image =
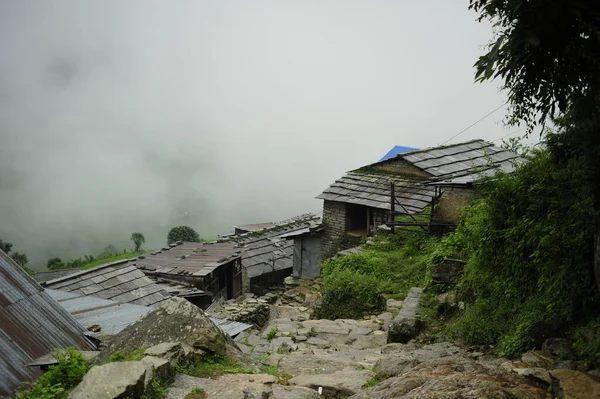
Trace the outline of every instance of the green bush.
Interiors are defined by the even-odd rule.
[[[323,278],[322,291],[322,302],[316,311],[316,316],[320,318],[337,319],[341,319],[360,318],[368,314],[378,313],[384,310],[386,305],[386,301],[380,291],[379,282],[375,276],[359,272],[339,267]]]
[[[578,358],[587,360],[592,368],[600,368],[600,316],[587,324],[576,329],[573,335],[574,339],[573,348]]]
[[[457,319],[450,328],[452,335],[477,344],[498,344],[499,355],[513,357],[540,344],[536,326],[544,325],[555,326],[557,331],[566,331],[571,325],[585,320],[597,313],[598,294],[593,275],[594,212],[591,193],[586,190],[584,167],[573,156],[567,164],[558,156],[564,143],[560,136],[550,136],[547,142],[548,149],[534,152],[529,161],[511,175],[500,175],[483,183],[480,188],[483,198],[475,203],[465,214],[456,232],[441,242],[451,246],[453,250],[472,255],[459,284],[460,294],[466,305],[465,313]]]
[[[178,226],[171,229],[168,234],[167,243],[170,244],[174,243],[178,241],[191,242],[200,242],[200,237],[198,233],[192,228],[188,226]]]
[[[32,383],[25,389],[18,392],[16,398],[19,399],[61,399],[66,398],[71,390],[80,383],[90,367],[81,353],[74,348],[70,347],[63,350],[57,350],[54,355],[59,362],[57,365],[50,366],[49,370]]]
[[[278,330],[275,328],[273,328],[267,333],[266,338],[269,342],[273,340],[277,335],[278,334]]]

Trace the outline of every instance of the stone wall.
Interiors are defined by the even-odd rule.
[[[390,212],[382,209],[370,208],[371,216],[371,220],[370,233],[374,233],[377,231],[377,227],[384,224],[390,220]]]
[[[402,159],[394,159],[389,161],[378,163],[380,164],[371,165],[367,168],[371,171],[377,173],[391,173],[400,176],[404,175],[409,178],[411,177],[415,178],[424,179],[431,177],[432,176],[428,173],[408,162]]]
[[[436,203],[435,210],[434,209],[433,219],[440,222],[457,223],[459,219],[460,212],[460,208],[470,205],[475,196],[475,190],[471,188],[465,188],[452,187],[448,188],[444,188],[444,191],[441,197]]]
[[[346,206],[344,203],[325,200],[323,206],[323,225],[325,229],[322,244],[322,259],[326,259],[335,255],[345,235],[347,227]]]

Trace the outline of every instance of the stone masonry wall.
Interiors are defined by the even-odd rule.
[[[475,190],[470,188],[455,188],[445,188],[441,197],[436,204],[433,217],[435,220],[444,222],[457,223],[459,218],[460,208],[470,205],[475,195]]]
[[[322,259],[326,259],[335,255],[345,235],[347,226],[346,207],[344,203],[325,200],[323,206],[323,225],[325,229],[322,244]]]
[[[417,167],[406,161],[402,159],[396,159],[374,165],[369,166],[370,169],[375,172],[392,173],[396,175],[404,175],[425,179],[431,177],[431,175]]]

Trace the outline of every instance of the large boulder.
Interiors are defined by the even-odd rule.
[[[98,357],[99,361],[106,360],[109,356],[117,351],[128,353],[142,347],[149,348],[165,342],[177,342],[189,345],[196,349],[212,354],[226,355],[239,359],[244,356],[232,339],[218,328],[202,310],[184,299],[173,297],[166,301],[159,307],[141,317],[114,337]]]
[[[115,362],[99,366],[95,366],[90,369],[81,382],[69,395],[69,399],[115,399],[136,398],[141,396],[144,392],[147,367],[143,362]]]
[[[432,265],[432,284],[451,284],[463,273],[466,262],[462,260],[452,259],[445,259]]]
[[[423,294],[423,289],[414,287],[410,289],[408,294],[404,301],[402,308],[390,325],[388,332],[388,343],[394,342],[405,343],[416,337],[423,327],[420,318],[420,313],[421,309],[420,305],[420,301]]]
[[[559,392],[553,392],[556,394],[565,399],[577,399],[600,398],[600,383],[588,374],[578,371],[562,369],[550,371],[551,377],[555,383],[554,385]]]

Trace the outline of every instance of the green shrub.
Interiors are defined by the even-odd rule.
[[[86,360],[79,351],[72,347],[61,350],[57,350],[54,355],[59,363],[49,367],[49,370],[32,383],[25,389],[18,392],[16,398],[19,399],[61,399],[66,398],[71,390],[80,383],[84,376],[90,368]]]
[[[273,340],[277,335],[278,331],[276,328],[273,328],[267,333],[266,338],[269,342]]]
[[[171,229],[168,234],[167,243],[170,244],[174,243],[178,241],[193,242],[200,242],[200,237],[198,233],[192,228],[188,226],[178,226]]]
[[[119,351],[114,352],[104,363],[118,362],[127,361],[139,361],[144,357],[144,353],[146,349],[144,346],[130,352],[126,353]]]
[[[239,363],[234,359],[226,356],[218,355],[211,355],[199,360],[195,360],[187,364],[181,365],[177,365],[177,372],[179,373],[201,378],[213,378],[225,374],[255,374],[258,372],[253,369],[241,367]]]
[[[201,388],[193,388],[192,391],[185,396],[185,399],[205,399],[208,397],[206,392]]]
[[[573,335],[574,337],[574,341],[573,348],[578,358],[587,360],[592,368],[600,368],[600,316],[587,324],[576,329]]]
[[[384,310],[386,305],[386,301],[380,291],[379,282],[377,278],[369,274],[365,274],[345,268],[339,267],[323,278],[322,291],[322,302],[316,311],[316,316],[320,318],[337,319],[341,319],[360,318],[368,314],[378,313]]]
[[[561,137],[551,136],[547,142],[549,149],[535,152],[528,162],[511,175],[500,175],[483,183],[480,188],[483,198],[475,203],[465,214],[455,234],[441,241],[457,251],[472,255],[459,284],[460,295],[466,306],[464,314],[457,319],[449,329],[453,336],[478,344],[497,344],[499,355],[513,357],[541,343],[536,335],[536,325],[550,325],[564,331],[574,323],[580,322],[597,313],[598,293],[593,274],[594,214],[591,192],[586,191],[584,168],[574,156],[566,165],[562,159],[555,156],[561,144]]]

